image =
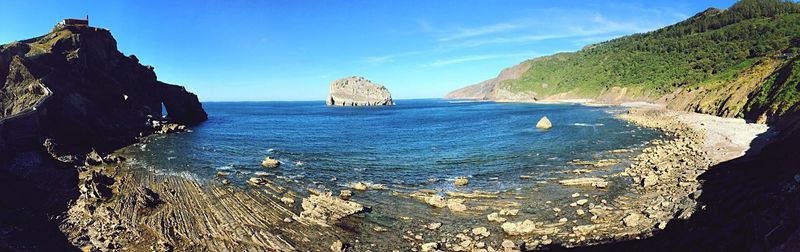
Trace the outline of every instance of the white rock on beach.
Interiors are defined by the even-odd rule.
[[[505,222],[506,220],[506,218],[500,217],[500,214],[496,212],[494,212],[487,215],[487,219],[491,222]]]
[[[437,195],[432,195],[427,201],[428,204],[437,208],[443,208],[448,206],[448,202],[444,199],[444,197]]]
[[[523,235],[531,233],[535,230],[535,223],[530,220],[525,220],[521,222],[507,222],[502,224],[501,227],[507,235]]]

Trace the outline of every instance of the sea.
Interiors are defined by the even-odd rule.
[[[337,225],[365,244],[379,244],[378,250],[391,248],[402,241],[406,230],[417,230],[428,223],[444,223],[437,232],[456,233],[486,224],[486,214],[497,209],[520,209],[517,218],[556,223],[561,218],[577,219],[577,224],[589,224],[588,219],[576,217],[574,212],[553,215],[553,206],[567,206],[579,195],[597,202],[611,202],[620,196],[630,194],[630,180],[623,176],[617,176],[650,141],[666,137],[658,131],[633,125],[615,117],[627,110],[621,107],[566,104],[505,103],[432,99],[397,100],[395,106],[375,107],[327,107],[323,101],[293,102],[207,102],[202,105],[209,115],[208,121],[191,127],[189,132],[148,137],[143,142],[125,149],[128,166],[139,174],[155,174],[159,176],[180,176],[206,185],[223,186],[276,198],[289,196],[299,202],[314,192],[352,190],[354,183],[366,183],[370,190],[353,192],[352,200],[368,207],[370,212],[340,221]],[[430,206],[424,200],[432,194],[463,199],[468,211],[460,212]],[[579,177],[599,177],[611,182],[606,189],[561,186],[558,180]],[[267,156],[281,161],[279,168],[263,168],[260,163]],[[545,115],[552,123],[552,128],[544,130],[534,126]],[[254,177],[268,179],[269,186],[249,185],[247,180]],[[594,161],[613,160],[611,166],[591,166],[579,161]],[[390,235],[379,235],[372,229],[377,226],[388,228]],[[461,176],[470,182],[465,186],[456,186],[453,181]],[[287,207],[298,215],[303,209],[299,203]]]
[[[496,191],[519,188],[530,181],[517,179],[522,175],[535,179],[552,178],[579,167],[570,165],[570,161],[604,159],[611,150],[638,148],[661,134],[657,131],[638,127],[615,117],[624,108],[573,104],[503,103],[433,99],[397,100],[395,106],[369,107],[327,107],[323,101],[293,102],[207,102],[202,105],[209,115],[209,121],[191,127],[191,132],[159,136],[139,145],[133,153],[136,166],[158,172],[187,174],[200,180],[213,179],[218,172],[235,173],[231,180],[237,184],[244,184],[250,175],[267,173],[300,183],[328,189],[339,189],[357,181],[398,190],[445,189],[454,187],[452,182],[457,176],[470,179],[470,189]],[[277,158],[282,163],[279,169],[264,169],[260,164],[265,157]],[[546,130],[535,128],[537,121],[546,115],[554,126]]]

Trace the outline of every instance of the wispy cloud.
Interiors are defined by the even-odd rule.
[[[650,21],[649,16],[658,16],[681,15],[673,11],[641,8],[637,6],[622,6],[620,8],[638,10],[641,16],[627,17],[621,19],[618,17],[612,18],[590,10],[581,10],[552,8],[527,10],[526,16],[538,16],[538,19],[523,18],[471,27],[440,27],[423,19],[418,21],[420,31],[429,36],[431,40],[428,49],[365,57],[361,59],[361,63],[378,64],[390,63],[402,58],[430,55],[456,54],[460,51],[466,52],[493,48],[502,50],[506,47],[519,49],[519,45],[535,44],[542,41],[553,40],[562,40],[573,45],[601,42],[625,35],[653,30],[672,22],[672,20],[660,18]],[[518,52],[508,54],[473,54],[455,58],[439,60],[421,66],[438,67],[468,62],[515,56],[520,57]],[[541,22],[546,18],[548,22]]]
[[[456,48],[467,48],[501,44],[510,44],[514,43],[518,44],[536,42],[547,40],[564,39],[583,39],[587,37],[593,37],[602,36],[611,37],[615,35],[644,32],[654,29],[650,27],[642,27],[632,22],[622,22],[612,21],[607,19],[601,15],[595,14],[587,24],[581,25],[574,25],[557,29],[548,33],[540,33],[516,36],[496,37],[488,37],[468,40],[448,45]]]
[[[428,21],[424,20],[418,20],[418,23],[422,32],[427,33],[431,32],[434,30],[432,26]]]
[[[457,28],[458,31],[454,33],[445,35],[437,40],[440,42],[444,42],[454,40],[467,38],[486,35],[499,33],[516,29],[523,27],[524,26],[520,24],[510,23],[500,23],[491,25],[472,28]]]
[[[440,67],[468,62],[488,60],[492,59],[511,58],[529,58],[539,55],[534,52],[524,52],[522,53],[498,54],[469,55],[465,56],[456,58],[440,60],[435,61],[428,64],[424,64],[421,66],[428,67]]]
[[[384,63],[393,62],[397,58],[412,56],[427,53],[433,50],[420,50],[418,51],[411,51],[391,54],[376,56],[370,56],[362,58],[361,62],[365,63],[376,64],[380,64]]]

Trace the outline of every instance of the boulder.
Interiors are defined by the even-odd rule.
[[[502,224],[501,227],[506,234],[514,236],[517,235],[525,235],[530,233],[535,230],[535,225],[533,221],[529,220],[525,220],[521,222],[507,222]]]
[[[490,236],[490,233],[486,227],[476,227],[471,230],[472,234],[478,236],[486,237]]]
[[[552,127],[552,124],[550,120],[545,116],[544,116],[537,122],[536,127],[536,128],[543,129],[548,129]]]
[[[327,106],[377,106],[394,105],[391,95],[386,87],[382,85],[374,83],[362,77],[357,76],[353,76],[332,81],[330,85],[330,93],[326,100]]]
[[[266,157],[262,162],[261,165],[266,168],[275,168],[279,167],[281,163],[277,160],[270,157]]]
[[[439,250],[440,244],[436,242],[432,242],[430,243],[426,243],[421,245],[421,251],[424,252],[431,252]]]
[[[505,216],[515,216],[519,213],[519,209],[503,209],[499,211],[499,214]]]
[[[330,191],[316,195],[312,195],[303,199],[301,205],[303,209],[299,217],[323,226],[327,226],[335,223],[342,218],[359,213],[363,212],[367,209],[357,202],[343,200],[338,197],[334,197]]]
[[[437,208],[443,208],[448,206],[448,202],[444,199],[444,197],[437,195],[432,195],[427,201],[428,204]]]
[[[363,182],[355,182],[350,185],[350,187],[354,189],[354,190],[363,191],[367,190],[369,188],[367,184]]]
[[[352,191],[348,190],[341,190],[340,193],[339,197],[343,200],[349,200],[352,196]]]
[[[283,197],[279,200],[285,204],[289,205],[293,205],[295,202],[295,200],[293,198],[289,197]]]
[[[344,243],[340,240],[336,240],[335,243],[334,241],[330,247],[330,248],[332,252],[345,252],[350,246],[348,245],[350,244]]]
[[[642,218],[641,214],[633,213],[631,214],[630,214],[623,219],[623,224],[628,227],[632,227],[640,225],[641,222],[643,217]]]
[[[86,155],[85,161],[85,165],[90,166],[94,166],[103,164],[103,160],[101,156],[95,151],[94,150],[92,151]]]
[[[268,182],[267,180],[259,177],[253,177],[249,179],[248,179],[247,183],[252,184],[250,185],[258,186],[267,184]]]
[[[458,212],[462,212],[467,210],[467,207],[463,203],[464,200],[456,199],[448,199],[447,202],[447,206],[451,211]]]
[[[496,212],[492,213],[491,212],[488,216],[487,214],[487,219],[491,222],[504,222],[508,219],[501,217],[500,218],[500,214]]]
[[[467,178],[463,177],[459,177],[455,179],[454,184],[457,186],[464,186],[468,184],[469,182],[469,180]]]
[[[641,183],[643,187],[649,187],[653,186],[657,184],[659,179],[657,175],[653,174],[649,175],[648,175],[642,178],[642,183]]]

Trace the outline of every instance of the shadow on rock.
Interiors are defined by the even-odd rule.
[[[70,202],[78,197],[78,177],[76,169],[71,165],[55,161],[46,154],[38,152],[27,152],[20,154],[0,165],[0,184],[2,188],[0,192],[0,250],[21,251],[71,251],[76,250],[61,231],[59,227]]]
[[[782,131],[775,142],[766,145],[760,153],[748,155],[715,165],[697,179],[705,181],[697,198],[698,206],[693,216],[686,220],[672,220],[665,229],[658,232],[651,238],[627,241],[570,249],[574,251],[770,251],[800,251],[800,177],[800,116],[794,116],[795,120],[790,120],[781,127]],[[756,147],[760,143],[760,139],[750,144]],[[767,134],[758,138],[771,136]]]

